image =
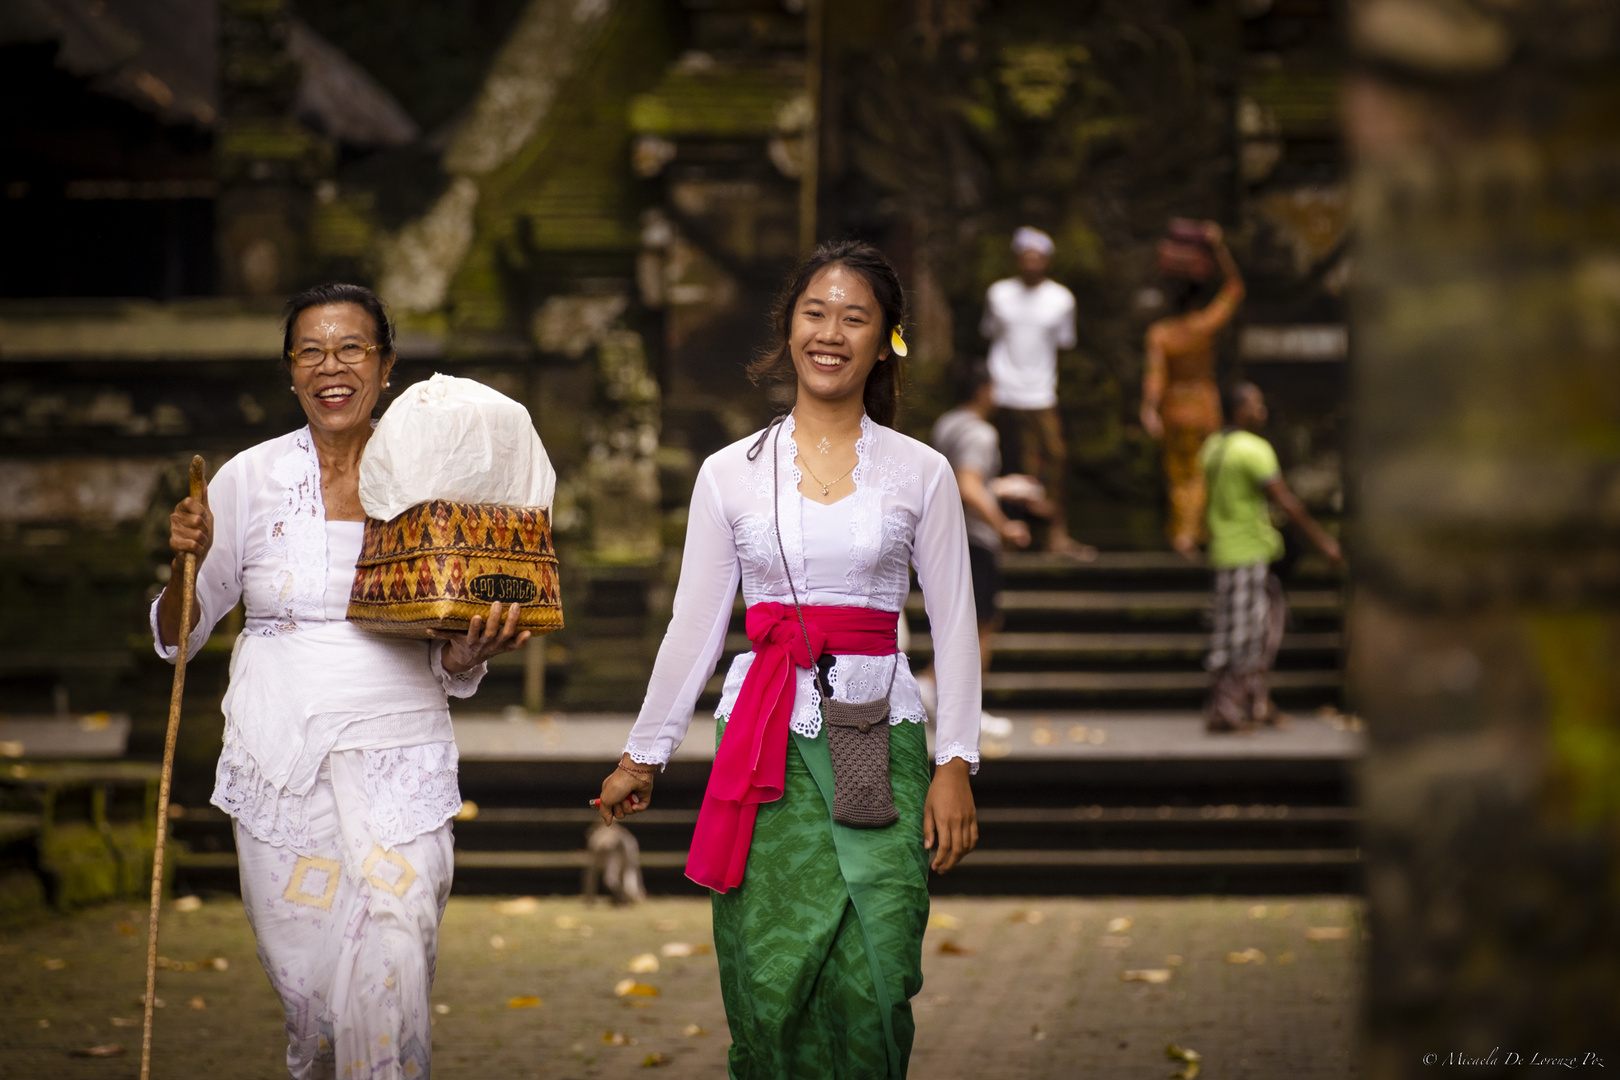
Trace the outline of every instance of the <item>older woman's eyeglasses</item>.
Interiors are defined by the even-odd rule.
[[[312,368],[321,365],[328,355],[335,355],[338,360],[346,365],[353,366],[362,362],[378,349],[378,345],[349,342],[330,349],[312,346],[307,346],[297,350],[289,350],[285,355],[299,367]]]

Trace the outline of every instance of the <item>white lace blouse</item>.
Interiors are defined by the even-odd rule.
[[[779,431],[781,542],[802,604],[856,606],[899,613],[909,592],[909,567],[915,566],[925,600],[934,647],[938,694],[935,762],[961,757],[977,770],[981,686],[976,622],[962,504],[953,472],[944,457],[926,445],[863,417],[853,478],[857,491],[828,506],[802,497],[791,415]],[[695,702],[721,655],[739,580],[746,604],[793,601],[773,530],[771,441],[751,463],[746,457],[757,433],[710,456],[700,469],[693,494],[673,615],[657,657],[648,692],[625,749],[635,761],[663,765],[686,735]],[[893,671],[891,723],[927,719],[904,654],[893,656],[838,655],[831,669],[830,688],[837,701],[862,702],[881,697]],[[810,738],[820,733],[820,695],[809,669],[799,669],[791,729]],[[716,717],[728,717],[754,657],[746,651],[731,662]]]
[[[198,570],[195,592],[201,615],[188,646],[194,656],[219,620],[243,600],[247,618],[232,650],[229,686],[221,706],[227,721],[212,801],[260,840],[301,850],[309,846],[308,799],[327,754],[334,750],[363,750],[374,827],[383,843],[395,846],[444,823],[459,810],[458,763],[446,696],[469,697],[477,690],[485,666],[451,677],[440,665],[443,644],[386,637],[357,629],[345,619],[364,523],[325,520],[319,463],[308,427],[246,449],[221,467],[209,484],[208,499],[214,518],[214,543]],[[150,618],[158,654],[173,662],[179,650],[158,641],[156,601]]]

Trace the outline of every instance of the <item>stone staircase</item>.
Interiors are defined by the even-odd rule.
[[[995,894],[1342,892],[1357,889],[1359,859],[1353,773],[1362,748],[1354,720],[1339,713],[1340,589],[1326,573],[1296,575],[1289,588],[1293,619],[1274,682],[1278,703],[1296,717],[1291,728],[1244,737],[1207,735],[1197,713],[1208,680],[1200,662],[1207,643],[1208,572],[1170,554],[1107,553],[1086,566],[1038,555],[1013,555],[1006,566],[1006,623],[986,689],[986,706],[1013,719],[1012,736],[986,739],[976,786],[982,844],[954,874],[933,879],[936,891]],[[457,891],[520,893],[573,892],[585,864],[584,833],[596,816],[588,806],[632,722],[627,714],[567,714],[533,717],[511,708],[503,715],[456,715],[464,796],[478,811],[457,824]],[[709,682],[687,741],[658,783],[655,808],[633,820],[646,878],[654,892],[697,892],[681,873],[712,755],[717,676]],[[228,888],[235,884],[228,823],[216,811],[192,809],[174,828],[190,849],[181,860],[182,886]],[[925,663],[932,649],[920,595],[908,605],[913,663]],[[746,648],[739,609],[726,654]]]

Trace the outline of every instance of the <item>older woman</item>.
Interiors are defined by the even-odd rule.
[[[689,856],[687,876],[713,890],[714,933],[730,1033],[729,1071],[735,1080],[823,1077],[897,1080],[905,1075],[915,1031],[909,1001],[921,988],[921,945],[928,912],[927,870],[947,871],[975,845],[978,831],[968,775],[977,765],[981,672],[963,509],[953,471],[943,455],[893,429],[900,388],[904,296],[893,266],[870,244],[825,243],[801,264],[778,297],[771,350],[750,369],[757,378],[794,388],[793,412],[708,458],[696,479],[674,612],[625,753],[601,789],[603,818],[619,818],[649,807],[655,773],[685,736],[696,700],[722,651],[737,587],[744,591],[751,651],[733,660],[717,712],[723,732]],[[847,791],[826,726],[848,720],[841,705],[865,708],[862,734],[886,732],[889,814],[841,813]],[[896,641],[897,616],[908,594],[914,565],[927,605],[936,659],[939,710],[932,776],[918,687]]]
[[[466,636],[423,642],[371,635],[344,620],[366,517],[359,499],[358,470],[376,406],[395,359],[390,325],[378,297],[357,285],[327,285],[308,290],[287,304],[283,355],[308,426],[250,448],[221,467],[201,499],[183,499],[170,518],[176,572],[187,551],[199,557],[190,651],[194,654],[221,617],[244,601],[247,621],[234,647],[223,706],[226,726],[212,802],[233,817],[243,897],[263,966],[285,1007],[289,1072],[292,1077],[423,1077],[429,1073],[431,991],[438,925],[453,877],[451,819],[461,804],[447,697],[473,695],[492,655],[523,645],[529,634],[516,632],[517,606],[474,619]],[[165,589],[150,615],[158,653],[172,660],[182,630],[179,590]]]

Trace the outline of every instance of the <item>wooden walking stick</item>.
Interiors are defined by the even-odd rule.
[[[188,551],[183,558],[181,619],[159,791],[151,889],[140,1080],[150,1080],[150,1063],[155,1001],[155,978],[160,907],[170,791],[189,648],[197,566],[196,554]],[[194,456],[191,463],[189,486],[191,499],[202,498],[205,464],[202,456]]]

